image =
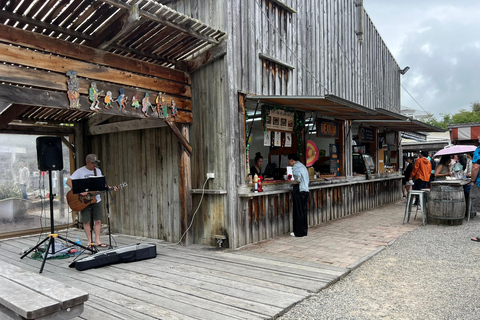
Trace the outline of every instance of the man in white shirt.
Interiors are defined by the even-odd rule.
[[[23,199],[28,199],[28,197],[26,191],[26,190],[30,177],[29,169],[26,167],[24,161],[20,161],[20,167],[18,177],[18,179],[21,191],[22,191]]]
[[[106,247],[108,246],[100,241],[101,223],[103,216],[103,204],[101,204],[101,198],[100,194],[96,194],[95,197],[96,201],[94,203],[90,203],[86,208],[81,211],[80,218],[79,220],[83,223],[85,233],[88,240],[88,246],[94,245],[100,247]],[[97,158],[95,154],[90,154],[86,156],[86,165],[76,170],[68,179],[66,183],[72,189],[72,180],[81,179],[86,179],[94,176],[99,177],[103,176],[101,170],[97,166],[100,161]],[[95,243],[92,242],[91,227],[91,221],[94,221]],[[89,192],[80,193],[81,196],[86,196]]]
[[[288,157],[288,162],[291,167],[292,165],[293,177],[293,182],[294,182],[292,195],[293,205],[293,231],[292,236],[300,237],[307,236],[308,230],[308,207],[307,209],[309,194],[309,178],[308,171],[305,166],[301,163],[298,154],[290,154]]]

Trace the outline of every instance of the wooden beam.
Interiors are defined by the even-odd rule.
[[[185,149],[188,153],[189,157],[191,155],[192,151],[192,147],[190,144],[182,134],[182,133],[176,125],[175,123],[170,120],[165,121],[165,122],[170,128],[174,134],[177,138],[179,142]]]
[[[191,73],[206,65],[219,59],[224,56],[227,52],[227,48],[226,41],[223,41],[222,43],[209,49],[188,61],[182,61],[177,64],[177,68],[186,72]]]
[[[113,115],[105,114],[95,114],[95,115],[88,119],[88,124],[86,125],[90,127],[98,125],[104,122],[113,117]]]
[[[13,134],[37,135],[66,135],[73,134],[74,130],[74,127],[60,126],[62,127],[41,126],[19,125],[11,124],[2,129],[0,129],[0,133]]]
[[[190,78],[183,72],[169,68],[164,67],[110,53],[97,49],[53,38],[40,34],[0,24],[0,40],[4,41],[11,44],[25,46],[34,49],[61,55],[81,61],[85,61],[101,65],[137,73],[165,79],[185,84],[190,84]]]
[[[2,112],[0,119],[0,129],[3,129],[7,127],[9,123],[15,119],[19,115],[28,110],[29,106],[17,105],[11,105],[11,106]]]
[[[98,48],[104,50],[110,46],[113,43],[139,26],[142,22],[139,18],[138,5],[139,4],[134,4],[131,9],[128,13],[128,17],[120,30],[110,39],[102,43]]]
[[[135,120],[115,122],[116,123],[111,123],[89,127],[88,131],[88,135],[98,135],[110,133],[114,133],[128,131],[148,129],[155,128],[164,127],[168,125],[163,121],[153,120],[147,119],[135,119]]]
[[[128,73],[115,69],[98,66],[88,63],[65,58],[53,55],[49,55],[22,48],[11,46],[4,44],[0,44],[0,61],[28,66],[34,68],[39,68],[63,73],[69,70],[73,70],[77,71],[79,77],[91,78],[133,87],[139,87],[151,90],[164,92],[175,95],[187,97],[191,97],[191,88],[187,85],[173,82],[158,78],[147,77],[133,73]]]
[[[173,13],[179,17],[182,15],[185,19],[189,19],[197,25],[200,24],[204,25],[205,27],[209,27],[201,22],[201,21],[193,19],[185,15],[183,15],[164,5],[157,3],[158,10],[156,11],[158,12],[162,11],[162,15],[155,14],[139,9],[139,15],[150,20],[164,25],[179,31],[185,33],[212,44],[218,44],[218,41],[195,30],[191,26],[187,27],[179,25],[174,23],[169,20],[165,19],[165,16],[169,16]],[[102,0],[104,2],[120,8],[126,9],[130,11],[132,10],[132,5],[127,4],[119,0]]]
[[[13,104],[9,101],[3,100],[0,100],[0,114],[5,110],[11,106]]]
[[[78,32],[74,30],[60,27],[56,25],[44,22],[40,20],[33,19],[26,16],[20,15],[10,12],[0,11],[0,19],[9,19],[18,22],[24,23],[29,25],[29,29],[32,29],[32,27],[36,26],[41,29],[45,29],[49,31],[54,31],[58,33],[77,38],[91,41],[94,38],[84,33]]]
[[[48,90],[67,91],[67,77],[64,73],[48,72],[38,69],[8,64],[0,64],[0,81],[3,82],[15,84],[19,84],[23,86],[30,86],[38,88],[44,88]],[[142,88],[129,88],[116,84],[100,81],[96,81],[97,87],[100,91],[111,91],[116,98],[120,88],[124,89],[126,95],[130,97],[134,95],[143,96],[146,90],[142,90]],[[191,100],[185,97],[180,97],[167,94],[164,94],[165,100],[170,101],[174,99],[179,110],[192,110],[192,104]],[[81,94],[88,95],[88,92],[92,79],[78,78],[79,82],[79,91]],[[2,106],[0,104],[0,114],[2,110]]]
[[[141,50],[136,49],[121,45],[117,43],[118,44],[113,44],[108,47],[108,49],[113,49],[115,50],[128,52],[132,54],[134,54],[148,58],[158,61],[159,60],[164,61],[170,63],[174,65],[178,62],[175,60],[171,59],[159,54],[154,54]]]
[[[22,104],[32,106],[38,106],[65,109],[70,105],[66,93],[22,87],[0,84],[0,101],[7,101],[13,104]],[[101,109],[97,112],[100,114],[106,114],[127,117],[144,119],[145,117],[141,110],[131,107],[127,108],[123,111],[117,107],[114,107],[109,109]],[[182,111],[180,110],[175,120],[178,123],[192,123],[192,113],[187,111]],[[77,110],[85,112],[92,113],[89,107],[91,103],[86,97],[82,96],[81,95],[80,100],[81,107]],[[164,119],[153,118],[153,117],[149,119],[162,123]],[[0,118],[3,116],[0,113]]]
[[[183,148],[179,148],[179,175],[180,203],[181,229],[181,233],[186,235],[182,240],[183,245],[188,245],[193,244],[193,230],[187,231],[190,224],[193,218],[192,205],[192,196],[191,189],[192,191],[191,164],[191,158],[189,153]],[[183,136],[188,143],[189,139],[189,126],[183,124],[181,130]]]
[[[63,136],[61,138],[64,145],[68,147],[71,152],[74,153],[75,151],[74,147],[72,143],[70,143],[70,141]]]

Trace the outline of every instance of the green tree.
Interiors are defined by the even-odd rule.
[[[441,120],[437,120],[433,114],[427,114],[429,115],[421,120],[426,123],[438,127],[442,128],[446,130],[448,129],[448,125],[460,124],[479,123],[480,121],[480,102],[473,102],[471,106],[471,111],[463,109],[457,113],[452,115],[450,114],[440,114],[442,118]]]

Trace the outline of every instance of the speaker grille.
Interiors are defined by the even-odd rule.
[[[38,169],[42,171],[59,170],[63,170],[62,142],[60,137],[38,137],[36,140]]]

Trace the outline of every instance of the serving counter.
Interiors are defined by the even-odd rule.
[[[371,180],[363,176],[313,179],[309,183],[310,193],[308,208],[308,216],[309,226],[314,226],[329,221],[337,219],[362,211],[400,200],[402,196],[401,189],[401,180],[403,176],[397,173],[374,175]],[[262,183],[263,192],[256,193],[252,191],[253,184],[245,185],[238,188],[239,206],[238,224],[239,228],[238,240],[240,245],[252,243],[290,232],[292,228],[292,213],[291,197],[292,183],[288,181],[269,181]]]

